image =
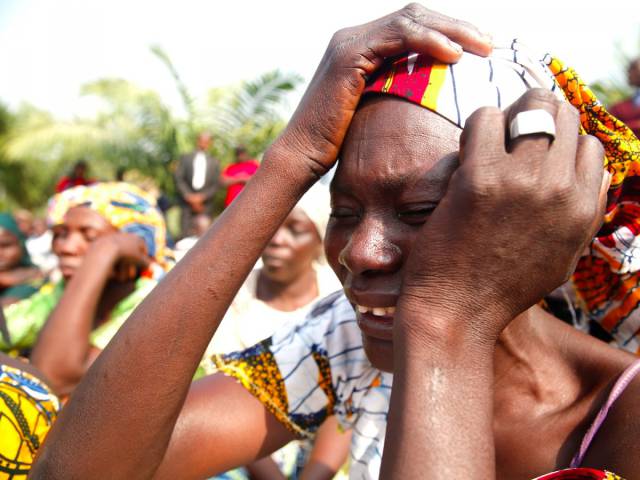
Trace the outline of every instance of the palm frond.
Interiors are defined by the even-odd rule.
[[[193,97],[182,80],[178,72],[168,54],[160,45],[152,45],[150,48],[151,52],[165,65],[175,82],[176,86],[181,98],[186,112],[191,123],[195,120],[194,101]]]

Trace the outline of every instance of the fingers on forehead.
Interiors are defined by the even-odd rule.
[[[404,7],[399,13],[414,22],[427,28],[437,30],[453,40],[464,45],[465,50],[482,55],[486,55],[490,53],[490,49],[487,41],[487,37],[480,32],[477,27],[468,22],[450,17],[440,13],[432,11],[417,3],[411,3]]]
[[[467,22],[451,18],[429,10],[421,5],[413,3],[396,12],[371,23],[356,27],[340,34],[340,38],[351,35],[356,31],[361,33],[367,30],[372,30],[385,33],[381,35],[370,35],[367,44],[368,48],[382,56],[392,56],[407,51],[411,51],[428,54],[443,62],[457,62],[463,49],[479,55],[488,55],[491,50],[491,45],[486,36],[480,33],[477,28]]]
[[[486,158],[494,158],[496,153],[495,148],[500,149],[500,153],[505,153],[505,119],[504,114],[498,107],[482,107],[474,112],[466,121],[460,139],[461,163],[480,162]]]

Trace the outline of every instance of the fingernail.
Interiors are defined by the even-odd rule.
[[[458,44],[450,40],[448,40],[449,45],[458,53],[462,53],[463,52],[463,48]]]
[[[483,32],[481,32],[482,37],[485,42],[492,46],[493,46],[493,35],[489,33]]]

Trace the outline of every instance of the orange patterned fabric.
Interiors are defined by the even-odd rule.
[[[591,134],[598,138],[604,147],[606,156],[605,165],[612,175],[604,224],[591,245],[590,254],[582,258],[578,264],[573,279],[578,296],[590,318],[598,322],[616,341],[618,345],[636,354],[640,353],[639,333],[640,329],[640,313],[638,309],[640,302],[640,176],[640,141],[626,125],[608,113],[592,92],[572,69],[565,67],[558,59],[550,58],[548,65],[569,102],[579,110],[583,133]]]

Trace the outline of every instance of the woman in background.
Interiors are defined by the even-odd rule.
[[[10,213],[0,213],[0,306],[5,306],[26,298],[35,293],[38,289],[36,285],[41,278],[41,273],[33,264],[25,245],[26,237],[19,228],[15,219]]]
[[[211,343],[199,372],[213,373],[217,370],[211,359],[211,355],[243,350],[269,337],[288,323],[302,320],[317,300],[341,288],[339,281],[327,263],[322,250],[324,235],[330,215],[330,198],[328,188],[319,182],[304,195],[270,240],[262,254],[262,266],[252,271],[236,296]],[[314,441],[294,441],[271,455],[249,465],[247,469],[253,478],[276,478],[279,474],[291,479],[302,478],[343,478],[335,476],[347,458],[351,433],[340,429],[335,418],[331,416],[323,423]]]
[[[236,296],[212,341],[209,353],[227,353],[247,348],[270,336],[287,322],[305,317],[315,301],[341,288],[339,281],[327,263],[322,250],[323,240],[330,213],[330,200],[328,188],[321,184],[317,184],[305,194],[270,240],[262,254],[262,266],[252,271]]]
[[[49,203],[48,220],[53,232],[53,251],[58,256],[62,280],[44,285],[39,292],[29,299],[15,304],[4,311],[9,339],[0,342],[2,349],[32,349],[31,361],[45,373],[55,391],[61,395],[69,394],[92,362],[135,308],[155,286],[169,265],[165,243],[166,233],[164,221],[152,198],[137,187],[124,183],[101,183],[88,186],[75,187],[54,196]]]

